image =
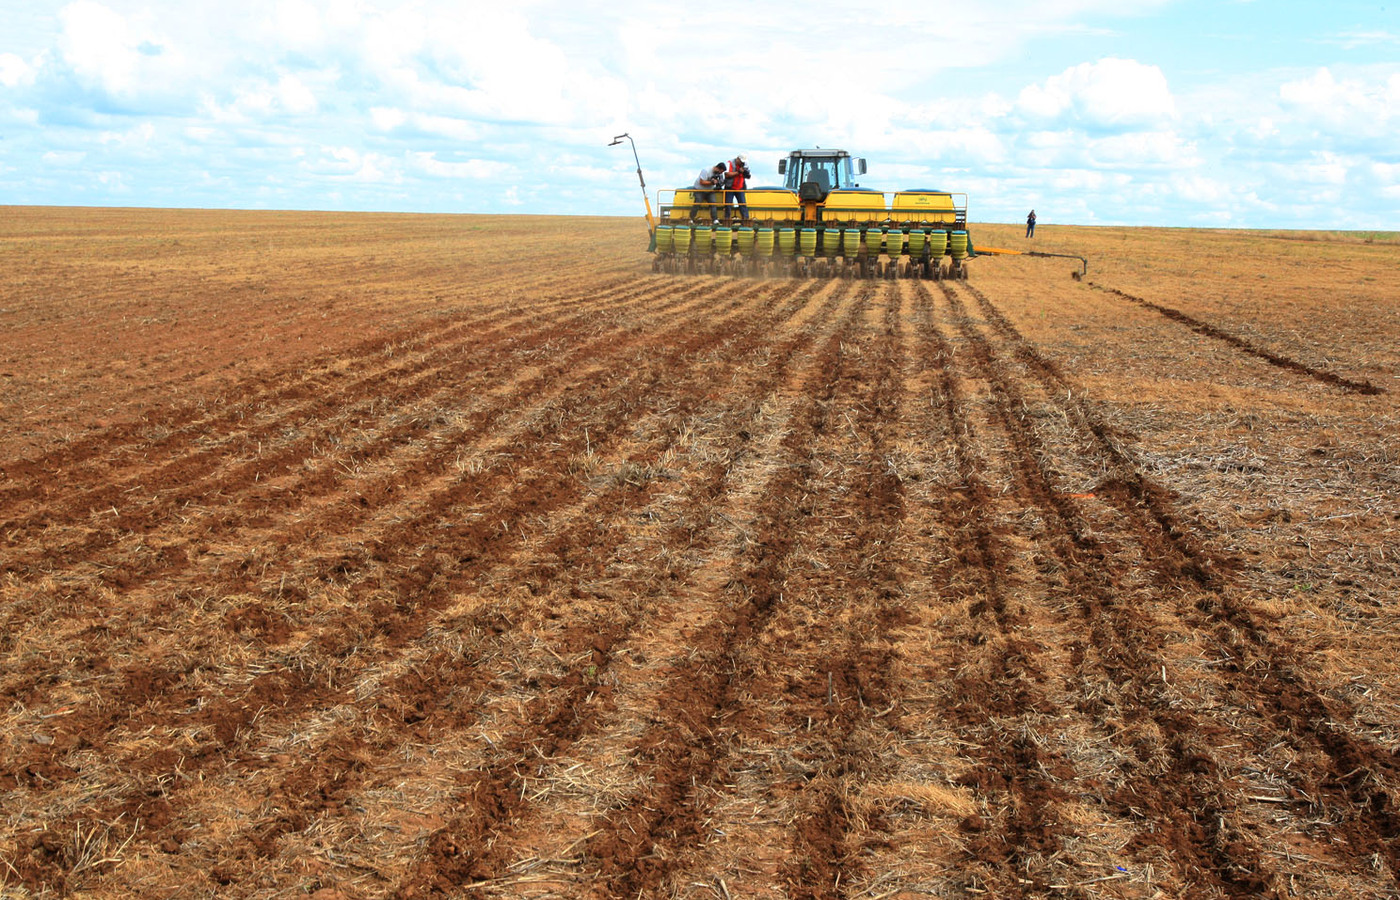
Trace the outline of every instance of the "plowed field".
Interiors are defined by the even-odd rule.
[[[653,275],[637,220],[5,209],[0,233],[0,895],[11,896],[768,898],[1397,896],[1400,867],[1400,242],[1393,236],[1042,227],[1033,246],[1090,256],[1084,282],[1066,260],[977,259],[968,282],[757,280]],[[984,244],[1030,247],[1012,227],[973,229]]]

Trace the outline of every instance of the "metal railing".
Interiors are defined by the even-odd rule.
[[[861,192],[866,195],[878,194],[881,198],[882,208],[822,205],[818,207],[818,222],[847,223],[857,225],[948,227],[963,229],[967,223],[967,194],[948,192],[952,207],[924,210],[908,207],[894,209],[893,200],[899,192]],[[743,191],[681,188],[657,191],[657,207],[661,223],[690,222],[694,210],[703,222],[721,219],[736,221],[739,204],[733,195],[741,193],[747,195],[768,193],[779,188],[749,189]],[[748,212],[747,220],[757,222],[804,222],[802,206],[793,194],[793,203],[777,206],[748,202],[743,203]],[[705,195],[723,195],[724,199],[699,201],[686,204],[676,204],[676,195],[684,191]]]

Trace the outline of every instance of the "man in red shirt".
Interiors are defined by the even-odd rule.
[[[746,164],[745,156],[741,154],[728,162],[725,174],[725,189],[726,204],[730,207],[737,207],[739,218],[745,221],[748,217],[745,192],[747,178],[752,176]]]

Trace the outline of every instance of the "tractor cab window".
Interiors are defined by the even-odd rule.
[[[827,157],[823,158],[795,158],[790,160],[787,172],[787,187],[796,191],[803,182],[815,182],[825,191],[848,187],[853,183],[849,157]]]

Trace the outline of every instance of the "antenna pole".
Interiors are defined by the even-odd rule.
[[[615,137],[608,146],[614,146],[620,144],[625,137],[630,144],[634,154],[634,160],[637,166],[636,170],[643,195],[646,212],[646,218],[651,229],[655,229],[655,220],[650,205],[642,170],[634,141],[629,134],[625,133]]]

